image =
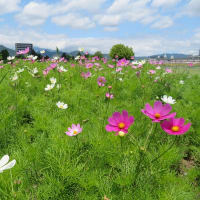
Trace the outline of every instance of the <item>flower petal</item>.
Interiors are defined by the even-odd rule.
[[[4,155],[0,161],[0,167],[4,166],[7,162],[8,164],[9,158],[9,156],[8,155]]]

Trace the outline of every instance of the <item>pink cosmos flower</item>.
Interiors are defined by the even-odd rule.
[[[72,124],[72,127],[68,127],[68,132],[64,132],[69,136],[75,136],[80,133],[82,132],[82,127],[81,129],[80,124],[74,125],[76,124]]]
[[[108,64],[109,69],[110,68],[114,68],[114,65]]]
[[[167,67],[165,71],[168,73],[172,73],[172,70],[168,68]]]
[[[188,63],[188,66],[191,67],[193,66],[193,63]]]
[[[144,114],[150,118],[151,118],[153,122],[159,122],[165,119],[166,119],[170,118],[175,117],[176,113],[173,113],[169,114],[170,110],[171,112],[172,107],[168,104],[162,105],[162,102],[160,101],[156,101],[153,108],[148,104],[145,105],[145,109],[140,110],[144,113],[142,114]]]
[[[157,72],[154,70],[149,70],[149,72],[147,73],[151,74],[155,74]]]
[[[184,124],[184,118],[170,118],[169,120],[165,120],[165,121],[161,123],[161,128],[167,133],[171,135],[179,135],[183,134],[188,131],[191,125],[191,123],[189,123],[185,125]]]
[[[121,67],[117,67],[116,70],[116,72],[118,72],[122,71],[122,68]]]
[[[104,86],[106,81],[105,77],[101,76],[102,77],[98,77],[97,82],[99,86]]]
[[[86,66],[86,68],[92,68],[93,67],[93,63],[87,63]]]
[[[129,64],[129,60],[127,60],[124,58],[122,59],[121,59],[117,62],[117,66],[127,66]]]
[[[71,64],[71,67],[75,67],[75,64]]]
[[[1,64],[0,69],[5,67],[2,65]]]
[[[133,65],[132,68],[133,69],[137,69],[137,66]]]
[[[28,46],[25,50],[18,51],[16,54],[19,55],[23,54],[27,54],[29,51],[30,50]]]
[[[91,77],[92,73],[88,71],[89,72],[84,73],[83,71],[81,74],[81,76],[86,79],[90,77]]]
[[[128,116],[128,113],[125,109],[124,111],[123,109],[122,114],[119,112],[114,112],[111,118],[110,116],[108,119],[109,124],[107,125],[106,126],[106,131],[111,132],[115,132],[116,134],[114,135],[118,135],[120,133],[118,132],[128,133],[128,128],[132,125],[134,121],[134,117],[132,116]]]
[[[134,56],[131,56],[131,60],[134,60]]]
[[[114,97],[114,95],[109,93],[106,93],[106,98],[111,99],[115,98]]]

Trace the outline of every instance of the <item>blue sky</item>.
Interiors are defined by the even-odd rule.
[[[57,45],[61,49],[67,51],[75,50],[81,47],[90,52],[94,52],[98,50],[107,53],[114,44],[121,43],[132,47],[137,56],[157,54],[158,53],[175,53],[197,54],[200,47],[200,0],[42,0],[0,0],[0,43],[13,49],[15,42],[32,42],[34,46],[44,48],[55,49]]]

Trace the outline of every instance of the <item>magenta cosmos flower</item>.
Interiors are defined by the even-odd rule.
[[[116,135],[120,134],[119,133],[119,132],[128,133],[128,128],[132,125],[134,121],[134,117],[132,116],[128,116],[128,113],[125,109],[124,111],[123,109],[122,114],[119,112],[114,112],[112,116],[113,117],[108,118],[108,120],[109,124],[107,125],[106,126],[106,131],[111,132],[116,132],[115,136]]]
[[[159,122],[165,119],[168,119],[173,117],[177,114],[175,113],[173,113],[169,114],[170,110],[171,112],[172,107],[168,104],[162,105],[162,102],[160,101],[156,101],[153,108],[148,104],[145,105],[145,109],[140,110],[146,115],[154,121],[152,122]]]
[[[169,120],[165,120],[165,121],[161,123],[161,128],[167,133],[171,135],[179,135],[183,134],[188,131],[191,125],[191,123],[189,123],[185,125],[184,124],[184,118],[170,118]]]
[[[80,124],[74,125],[76,124],[72,124],[72,125],[73,126],[68,128],[68,132],[64,132],[69,136],[75,136],[80,133],[82,132],[82,127],[81,129]]]
[[[98,77],[97,82],[99,86],[104,86],[106,81],[105,77],[101,76],[103,77]]]
[[[106,98],[111,99],[115,98],[114,97],[114,95],[107,92],[106,94]]]

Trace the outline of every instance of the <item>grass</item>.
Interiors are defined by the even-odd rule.
[[[2,200],[12,199],[25,200],[29,199],[50,200],[94,200],[102,199],[147,200],[198,200],[200,196],[200,163],[199,134],[200,80],[199,76],[177,71],[175,73],[163,75],[164,69],[159,70],[151,77],[147,72],[156,67],[146,63],[142,68],[140,79],[135,75],[136,70],[129,66],[122,69],[123,74],[115,73],[115,69],[107,67],[108,63],[99,62],[103,70],[98,67],[87,69],[77,63],[75,67],[71,67],[71,62],[61,63],[68,71],[60,73],[55,69],[50,71],[46,77],[42,72],[50,63],[20,61],[15,67],[5,64],[3,69],[0,69],[0,91],[1,95],[0,104],[0,114],[1,118],[0,125],[0,157],[6,154],[10,155],[11,159],[16,159],[17,163],[11,170],[7,170],[0,174],[0,192]],[[192,126],[187,133],[176,138],[167,134],[157,125],[149,137],[147,151],[143,149],[148,134],[152,127],[151,119],[142,114],[141,109],[148,103],[152,104],[163,95],[170,95],[178,102],[172,106],[178,117],[184,117],[187,122],[191,122]],[[135,122],[130,128],[128,134],[122,138],[111,133],[106,132],[105,128],[108,118],[116,111],[120,111],[125,110],[135,117]],[[75,137],[69,137],[65,133],[72,123],[80,123],[84,131]],[[61,86],[60,90],[54,87],[50,92],[43,90],[53,76]],[[100,76],[104,76],[107,81],[105,87],[99,87],[96,80]],[[114,99],[109,100],[105,98],[105,94],[108,90],[109,85],[113,86],[110,92],[114,94]],[[25,69],[22,73],[18,73],[19,78],[15,81],[9,80],[20,67]],[[68,109],[64,110],[59,109],[56,104],[59,100],[68,104]],[[35,66],[40,71],[36,78],[31,76],[28,69],[33,69]],[[92,77],[85,80],[79,75],[83,72],[91,71]],[[174,142],[176,143],[162,156],[156,160],[159,155],[166,151]],[[162,77],[157,83],[153,82],[156,76]],[[180,85],[179,80],[184,80],[184,84]]]

